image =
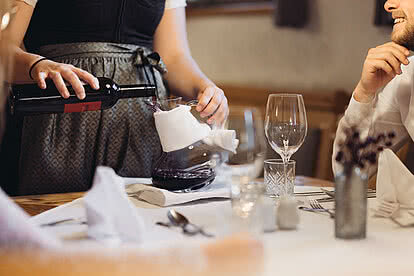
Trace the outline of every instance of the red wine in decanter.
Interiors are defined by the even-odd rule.
[[[56,113],[66,113],[90,111],[103,110],[108,109],[115,105],[118,100],[124,98],[151,97],[156,98],[156,87],[153,85],[142,84],[132,85],[119,85],[109,78],[98,77],[100,87],[97,91],[89,85],[84,85],[86,97],[81,100],[76,96],[72,87],[68,86],[70,97],[66,99],[61,96],[53,83],[48,83],[47,89],[40,89],[36,83],[32,84],[25,84],[13,85],[10,98],[10,106],[12,114],[25,115],[47,114]]]

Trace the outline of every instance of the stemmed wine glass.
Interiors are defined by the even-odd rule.
[[[271,94],[268,98],[266,110],[265,123],[265,134],[267,139],[273,150],[281,156],[284,166],[283,180],[285,189],[287,186],[287,179],[286,168],[291,156],[297,151],[304,142],[307,132],[307,120],[305,107],[302,95],[298,94]]]

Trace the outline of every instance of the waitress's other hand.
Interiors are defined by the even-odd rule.
[[[210,85],[200,92],[198,96],[198,104],[196,108],[202,118],[209,117],[207,121],[208,124],[214,124],[219,125],[223,124],[227,117],[229,113],[228,102],[223,90],[214,85]]]
[[[99,89],[99,82],[97,78],[88,72],[69,64],[60,63],[49,60],[44,60],[36,64],[31,73],[32,78],[37,82],[38,86],[42,89],[46,89],[46,79],[51,79],[54,83],[62,97],[69,98],[70,95],[65,83],[73,87],[75,93],[79,99],[84,99],[86,95],[85,96],[85,91],[81,80],[90,85],[94,89]]]

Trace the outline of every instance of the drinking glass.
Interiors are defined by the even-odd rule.
[[[272,197],[289,196],[294,196],[295,171],[295,161],[290,159],[287,163],[286,175],[287,179],[286,184],[284,181],[284,162],[280,159],[268,159],[264,161],[264,181],[267,195]]]
[[[256,202],[264,192],[264,183],[252,181],[260,175],[262,170],[266,147],[265,142],[262,117],[258,109],[251,107],[231,107],[228,117],[224,125],[225,129],[235,130],[236,134],[236,138],[239,142],[236,153],[228,153],[228,156],[224,156],[224,164],[231,172],[231,179],[230,192],[233,214],[241,218],[248,218],[254,210]]]
[[[273,150],[281,156],[284,166],[284,172],[283,176],[285,188],[288,180],[286,171],[291,156],[300,148],[304,141],[307,133],[307,119],[305,107],[302,95],[298,94],[271,94],[268,98],[265,119],[265,134],[268,141]]]

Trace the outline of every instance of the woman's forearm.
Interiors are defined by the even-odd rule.
[[[206,87],[214,85],[214,83],[206,77],[206,76],[200,69],[194,60],[190,57],[177,56],[170,60],[167,65],[168,72],[165,76],[169,87],[174,94],[181,96],[185,98],[192,99],[197,98],[198,93],[204,90]]]
[[[17,11],[13,19],[10,23],[8,27],[2,35],[4,35],[4,39],[10,43],[11,47],[10,51],[13,56],[14,62],[12,78],[12,82],[34,82],[30,78],[28,73],[31,65],[40,57],[37,55],[28,53],[23,50],[23,40],[30,22],[34,9],[34,7],[22,1],[15,1]]]
[[[38,55],[25,52],[24,50],[16,46],[12,46],[12,53],[14,57],[14,62],[12,78],[12,82],[15,83],[34,82],[34,80],[30,78],[29,73],[30,68],[41,56]]]

